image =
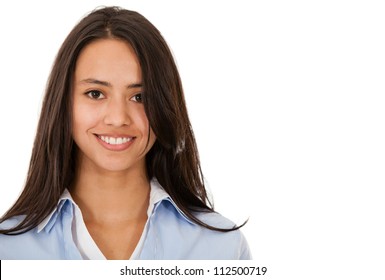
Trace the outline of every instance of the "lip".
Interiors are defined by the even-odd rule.
[[[117,134],[94,134],[94,135],[99,143],[106,149],[112,151],[123,151],[127,149],[132,145],[136,138],[137,137],[127,135]],[[106,142],[101,139],[102,136],[106,137],[121,138],[132,138],[128,142],[120,144],[110,144]]]

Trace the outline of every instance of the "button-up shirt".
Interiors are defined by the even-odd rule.
[[[151,180],[151,186],[149,206],[147,213],[148,219],[139,241],[132,255],[131,259],[217,259],[228,259],[232,260],[241,259],[252,259],[247,242],[240,230],[231,231],[226,233],[210,230],[199,225],[187,218],[156,180]],[[57,206],[48,217],[35,228],[25,233],[17,235],[8,235],[0,234],[0,259],[38,259],[42,260],[55,259],[106,259],[95,243],[87,230],[79,208],[71,197],[67,189],[59,200]],[[220,228],[232,228],[235,224],[214,211],[211,213],[201,212],[195,214],[197,218],[206,224]],[[25,216],[16,216],[0,224],[0,229],[12,228],[23,220]]]

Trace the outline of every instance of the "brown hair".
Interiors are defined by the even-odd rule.
[[[94,11],[79,22],[70,33],[62,45],[55,60],[48,82],[34,144],[25,186],[19,198],[0,220],[0,222],[17,215],[26,215],[22,222],[14,228],[0,231],[5,234],[20,234],[37,226],[56,206],[58,200],[65,188],[70,187],[75,177],[77,148],[72,138],[72,85],[76,62],[79,54],[85,46],[96,39],[115,38],[124,40],[132,46],[139,60],[142,72],[144,92],[143,103],[150,125],[157,137],[155,144],[146,156],[147,171],[150,178],[155,177],[187,217],[203,227],[224,232],[235,230],[242,226],[226,229],[216,228],[202,222],[193,215],[194,211],[214,211],[206,192],[195,139],[188,116],[180,77],[171,52],[161,34],[148,20],[138,13],[115,7],[106,7]]]

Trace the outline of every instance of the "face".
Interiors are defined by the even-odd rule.
[[[82,50],[77,61],[74,76],[73,101],[73,138],[79,149],[79,159],[82,168],[94,168],[112,171],[145,170],[145,156],[155,142],[155,136],[149,125],[142,102],[142,82],[141,69],[137,57],[129,44],[123,41],[112,39],[102,39],[91,43]]]

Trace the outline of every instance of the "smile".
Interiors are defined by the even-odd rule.
[[[119,138],[104,136],[99,136],[98,134],[98,138],[102,140],[104,142],[111,145],[117,145],[124,144],[132,140],[134,138],[118,137]]]
[[[96,135],[95,133],[96,138],[101,145],[106,149],[112,151],[117,151],[115,152],[123,151],[127,149],[133,144],[136,137],[127,136],[115,137],[103,135]]]

